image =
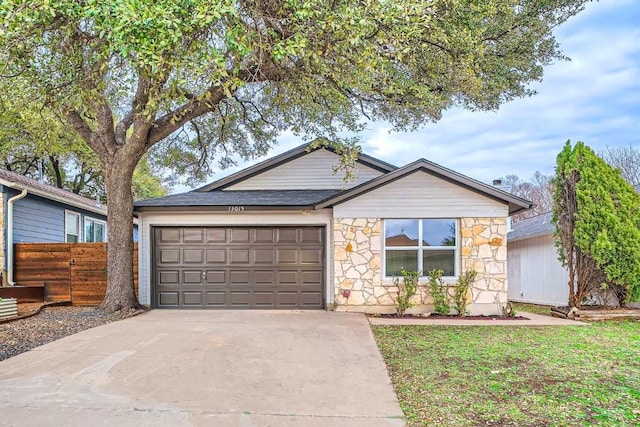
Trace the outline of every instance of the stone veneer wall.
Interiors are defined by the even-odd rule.
[[[394,299],[397,290],[390,279],[382,279],[382,220],[374,218],[335,218],[333,224],[335,305],[338,310],[346,310],[388,313],[395,312]],[[461,218],[459,223],[460,253],[460,272],[473,268],[479,273],[473,285],[470,306],[471,313],[486,314],[499,312],[499,305],[507,302],[506,261],[506,218]],[[432,301],[426,285],[421,285],[414,299],[416,312],[430,311]]]

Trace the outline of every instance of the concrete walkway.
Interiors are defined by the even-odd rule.
[[[466,320],[454,317],[447,319],[431,319],[427,318],[407,319],[384,318],[374,317],[369,318],[370,323],[374,325],[428,325],[451,326],[523,326],[527,327],[540,326],[589,326],[589,323],[583,322],[524,312],[518,312],[517,315],[527,318],[529,320],[520,319],[480,320]]]
[[[0,363],[0,425],[165,426],[190,425],[213,426],[404,426],[403,415],[365,317],[361,315],[318,311],[295,312],[271,311],[155,311],[82,332],[43,346]]]

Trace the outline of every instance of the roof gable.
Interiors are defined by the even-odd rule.
[[[342,188],[344,183],[340,174],[333,174],[331,167],[339,163],[339,157],[331,147],[310,148],[310,144],[304,144],[291,150],[197,189],[194,191],[232,190],[293,189],[317,189]],[[359,153],[357,161],[359,176],[349,185],[353,186],[367,181],[396,169],[397,167],[365,154]],[[295,175],[296,170],[303,178],[308,175],[307,180],[294,179],[286,174]],[[320,168],[326,169],[326,177],[319,177],[317,173]],[[280,188],[274,188],[274,184],[282,181],[289,182],[288,186],[280,184]],[[280,173],[282,175],[281,179],[277,180]],[[329,179],[330,174],[333,178]]]
[[[421,159],[417,161],[383,175],[377,178],[352,188],[330,197],[320,203],[316,206],[318,209],[337,205],[384,186],[417,172],[425,172],[444,180],[472,191],[489,198],[509,205],[509,215],[528,209],[533,205],[530,201],[518,197],[492,186],[488,185],[424,159]]]

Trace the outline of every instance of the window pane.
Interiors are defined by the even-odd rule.
[[[86,242],[90,243],[95,241],[94,238],[94,222],[92,221],[86,221],[85,219],[85,242]]]
[[[95,242],[104,242],[105,240],[105,231],[104,224],[100,223],[95,223],[94,228],[95,226]]]
[[[419,237],[418,234],[418,220],[385,220],[385,244],[387,247],[410,246],[418,246]]]
[[[423,235],[422,237],[424,246],[455,246],[456,244],[455,240],[456,236],[456,222],[452,219],[422,219],[423,227]]]
[[[67,233],[75,235],[78,235],[79,227],[78,228],[79,222],[79,218],[76,214],[67,213],[66,216],[66,221]]]
[[[69,234],[67,234],[66,238],[66,242],[69,243],[77,243],[78,241],[78,236]]]
[[[455,250],[423,250],[423,273],[426,277],[431,270],[438,269],[444,271],[444,276],[455,276]]]
[[[418,269],[418,250],[388,250],[386,253],[386,277],[397,276],[401,276],[401,269],[403,268],[409,271],[414,271]]]

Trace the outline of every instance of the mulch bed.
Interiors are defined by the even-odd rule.
[[[122,319],[123,315],[118,312],[111,314],[100,310],[96,307],[64,306],[43,307],[41,312],[32,316],[0,324],[0,361],[64,337],[91,328]],[[18,308],[20,314],[26,314],[38,310],[40,303],[25,305],[19,303]]]
[[[480,315],[470,316],[462,316],[444,315],[433,313],[430,316],[418,315],[405,314],[404,316],[400,317],[394,314],[388,314],[372,315],[372,317],[378,317],[392,319],[419,319],[442,320],[448,320],[452,319],[459,320],[523,320],[529,320],[528,318],[520,316],[511,317],[492,315],[494,316],[486,316]]]

